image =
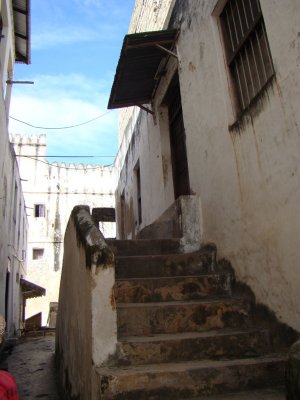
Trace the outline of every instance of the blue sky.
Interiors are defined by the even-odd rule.
[[[135,0],[31,0],[31,65],[16,65],[15,69],[14,80],[27,80],[34,81],[34,85],[13,85],[10,115],[20,120],[36,126],[45,127],[62,127],[79,124],[107,113],[107,104],[124,36],[127,33]],[[36,129],[11,119],[9,129],[12,134],[47,134],[47,155],[115,155],[117,150],[118,111],[115,110],[90,123],[76,128],[55,130]],[[74,162],[109,164],[113,162],[113,158],[90,159],[66,159],[67,163]]]

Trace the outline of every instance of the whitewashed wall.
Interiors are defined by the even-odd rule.
[[[4,26],[0,43],[0,312],[4,317],[7,309],[7,332],[8,336],[12,336],[18,333],[21,327],[22,313],[22,297],[20,293],[20,278],[26,276],[26,260],[25,256],[27,233],[27,220],[18,167],[13,150],[10,145],[8,133],[8,120],[11,90],[11,86],[6,83],[7,79],[13,79],[14,54],[13,27],[11,1],[5,0],[0,0],[0,8]],[[6,292],[7,294],[7,305],[6,302]]]
[[[188,0],[184,2],[177,1],[170,25],[181,29],[177,45],[179,60],[178,67],[181,90],[191,188],[192,193],[198,194],[201,198],[204,233],[204,240],[217,243],[219,256],[228,258],[235,268],[238,279],[248,284],[254,291],[258,302],[265,304],[283,321],[300,331],[300,311],[299,304],[300,277],[297,266],[300,255],[298,240],[300,233],[300,218],[298,210],[300,202],[299,150],[300,146],[300,116],[298,111],[300,104],[300,37],[299,33],[300,5],[299,0],[275,1],[261,0],[261,4],[275,70],[275,78],[257,104],[246,117],[238,129],[232,130],[228,128],[235,120],[228,88],[227,71],[214,10],[217,0]],[[126,208],[128,217],[127,236],[132,236],[141,228],[157,219],[170,202],[174,202],[167,116],[160,104],[177,64],[171,60],[166,76],[161,82],[155,98],[156,119],[144,112],[134,127],[136,134],[125,148],[129,149],[126,163],[122,165],[118,186],[117,200],[125,190]],[[134,175],[134,168],[139,158],[142,184],[143,224],[137,228],[137,210]],[[123,126],[120,136],[124,136]]]

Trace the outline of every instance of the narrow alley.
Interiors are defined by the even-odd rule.
[[[61,399],[57,391],[54,368],[55,335],[51,336],[47,336],[29,337],[19,340],[6,360],[8,369],[15,379],[17,383],[20,400],[31,400],[38,399],[57,400]]]
[[[300,276],[299,271],[300,239],[300,0],[0,0],[0,400],[300,400]]]

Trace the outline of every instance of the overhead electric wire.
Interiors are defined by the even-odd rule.
[[[35,156],[29,155],[17,155],[17,157],[21,157],[30,158],[34,157],[37,158],[113,158],[116,156],[114,155],[45,155],[33,155]]]
[[[94,121],[103,117],[112,111],[114,110],[110,110],[94,118],[89,120],[82,123],[72,125],[68,126],[60,127],[49,127],[37,126],[24,121],[18,119],[12,116],[8,117],[16,121],[31,127],[34,128],[38,129],[51,130],[55,130],[68,129],[77,127],[88,124]]]

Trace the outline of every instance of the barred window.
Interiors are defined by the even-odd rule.
[[[238,105],[238,112],[245,110],[264,87],[274,74],[274,70],[260,4],[259,0],[228,0],[220,16],[221,23],[225,46],[227,62],[232,78]]]

